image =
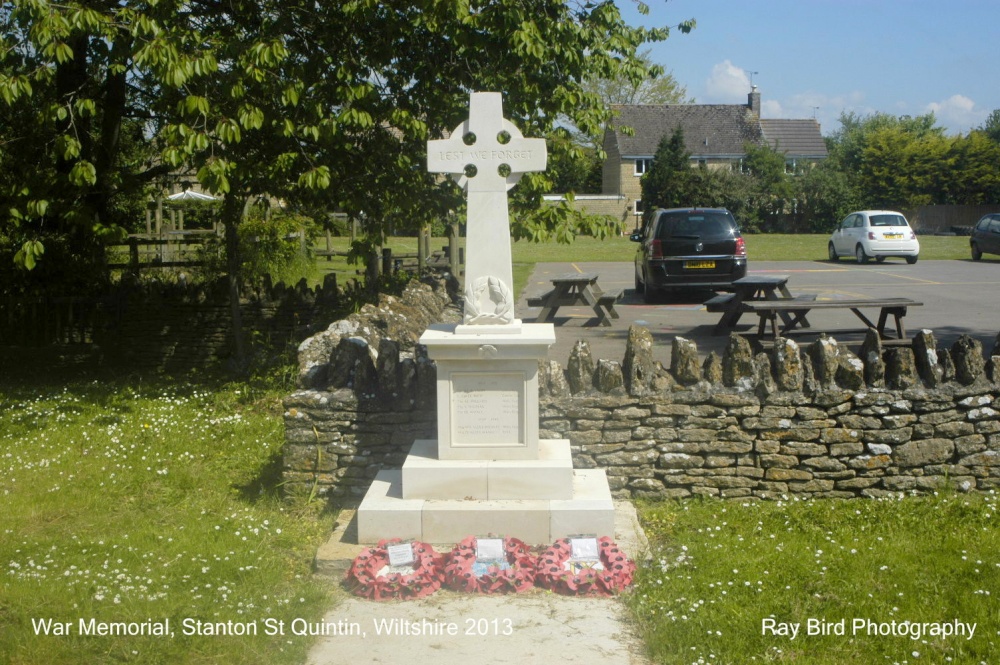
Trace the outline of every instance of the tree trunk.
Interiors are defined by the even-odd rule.
[[[231,326],[233,337],[233,362],[235,370],[241,375],[248,369],[248,360],[243,331],[242,313],[240,306],[242,275],[242,258],[240,250],[238,231],[244,210],[244,198],[230,193],[225,196],[221,213],[224,226],[227,275],[230,302]]]

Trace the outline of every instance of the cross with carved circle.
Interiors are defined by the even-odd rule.
[[[512,291],[511,262],[507,191],[517,183],[525,172],[545,170],[547,160],[545,139],[528,139],[510,122],[503,117],[501,93],[471,93],[469,119],[456,128],[447,139],[428,141],[428,171],[435,173],[446,173],[456,178],[458,183],[467,193],[466,270],[466,323],[481,323],[485,317],[476,315],[484,308],[496,305],[497,296],[488,302],[483,295],[488,290],[494,293]],[[499,317],[501,307],[497,305],[499,319],[513,319],[513,309]],[[486,315],[485,320],[492,323],[498,322]]]
[[[506,191],[515,185],[524,172],[544,171],[547,161],[547,153],[544,139],[525,139],[514,125],[503,118],[501,93],[471,93],[469,119],[453,131],[448,139],[428,141],[428,171],[438,173],[446,173],[459,176],[458,182],[467,192],[484,191]]]

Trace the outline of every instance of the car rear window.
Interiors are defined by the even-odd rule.
[[[882,214],[879,215],[869,215],[870,226],[874,227],[895,226],[909,226],[902,215]]]
[[[697,237],[701,239],[710,241],[732,237],[736,226],[735,221],[728,213],[699,211],[693,212],[664,213],[660,218],[656,237],[661,240],[677,237]]]

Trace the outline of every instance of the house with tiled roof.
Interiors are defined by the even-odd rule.
[[[650,165],[662,137],[673,133],[677,127],[682,128],[686,146],[693,168],[702,164],[709,168],[739,168],[746,154],[746,144],[767,145],[784,154],[791,170],[803,162],[813,162],[827,158],[827,148],[815,119],[761,119],[760,114],[761,94],[755,86],[748,96],[747,104],[729,104],[614,105],[615,119],[605,135],[603,147],[607,155],[603,166],[601,195],[576,195],[576,205],[592,213],[607,214],[627,223],[642,213],[640,179]]]

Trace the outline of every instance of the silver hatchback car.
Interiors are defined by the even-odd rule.
[[[852,213],[845,218],[831,236],[828,245],[828,254],[830,261],[837,261],[842,257],[854,257],[858,264],[865,264],[872,258],[881,263],[888,257],[903,257],[909,265],[917,262],[920,248],[916,235],[903,215],[898,212],[882,210],[867,210]]]

